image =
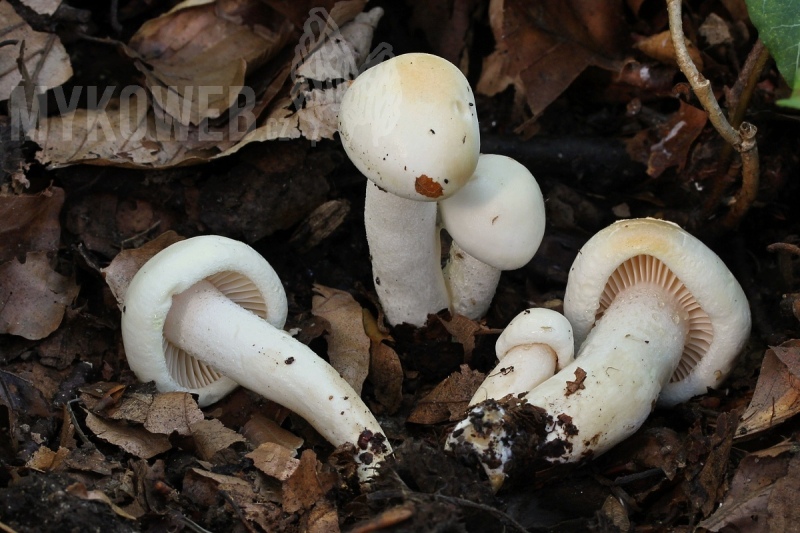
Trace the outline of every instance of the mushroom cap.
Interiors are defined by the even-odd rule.
[[[480,145],[478,123],[473,93],[467,80],[458,68],[443,58],[429,54],[411,53],[397,56],[375,66],[358,76],[343,96],[339,112],[339,130],[342,144],[349,157],[360,171],[382,189],[407,199],[422,201],[436,201],[452,195],[470,178],[477,163]]]
[[[683,304],[689,320],[689,328],[681,361],[671,379],[661,391],[658,403],[667,406],[677,404],[717,386],[728,374],[749,336],[751,325],[750,310],[742,288],[719,257],[699,240],[672,222],[647,218],[641,219],[621,220],[600,231],[588,241],[580,251],[570,270],[564,301],[564,314],[573,326],[576,346],[580,347],[596,322],[619,290],[641,281],[661,284]]]
[[[559,370],[573,361],[574,349],[572,326],[565,316],[555,311],[544,308],[531,308],[520,313],[512,320],[499,336],[496,342],[496,356],[501,361],[513,349],[522,346],[534,344],[541,344],[549,346],[556,353],[557,359],[556,369]]]
[[[481,154],[472,177],[458,193],[439,203],[444,227],[461,248],[477,259],[499,270],[511,270],[520,268],[529,262],[542,242],[545,226],[545,213],[543,197],[537,182],[525,166],[505,155]]]
[[[198,394],[201,406],[213,403],[237,388],[237,383],[170,343],[163,334],[164,323],[172,304],[172,297],[183,292],[201,280],[207,280],[231,300],[280,329],[285,322],[288,310],[286,295],[280,280],[275,272],[259,253],[244,243],[220,236],[198,236],[174,244],[156,254],[134,276],[125,294],[121,325],[123,340],[129,365],[142,382],[154,381],[159,391],[183,390]]]

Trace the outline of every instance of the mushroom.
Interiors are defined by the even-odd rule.
[[[741,288],[722,260],[701,242],[675,224],[655,219],[620,220],[593,236],[580,251],[570,270],[564,302],[565,315],[572,325],[578,352],[573,362],[529,392],[524,398],[536,427],[522,427],[519,407],[486,403],[484,432],[508,434],[504,449],[516,449],[503,463],[507,470],[515,469],[513,462],[525,463],[533,457],[556,463],[578,461],[598,456],[637,431],[657,403],[669,407],[718,386],[724,380],[749,336],[751,322],[747,301]],[[481,424],[472,408],[473,426]]]
[[[508,396],[523,397],[531,390],[573,360],[574,345],[571,325],[564,316],[552,310],[541,308],[525,310],[514,318],[500,335],[496,343],[496,354],[500,362],[490,373],[472,397],[466,418],[455,426],[446,443],[446,448],[451,449],[458,447],[478,456],[494,489],[498,491],[505,478],[505,461],[511,454],[506,445],[508,435],[502,427],[495,431],[486,431],[488,423],[503,421],[496,401]]]
[[[449,299],[440,264],[440,239],[436,226],[437,202],[452,195],[467,182],[477,165],[479,153],[479,133],[473,93],[468,82],[459,69],[445,59],[427,54],[412,53],[397,56],[369,69],[356,78],[343,97],[339,113],[339,130],[342,144],[349,158],[368,179],[365,203],[365,227],[370,251],[375,287],[388,321],[393,325],[405,322],[418,326],[425,325],[428,315],[449,307]]]
[[[515,317],[502,332],[496,342],[495,349],[499,364],[489,373],[468,404],[472,406],[488,399],[500,399],[509,394],[516,395],[527,393],[539,384],[573,361],[574,344],[571,324],[564,316],[553,310],[542,308],[532,308],[524,311]]]
[[[443,225],[453,239],[449,258],[444,273],[450,296],[451,310],[476,320],[486,314],[493,298],[502,270],[519,269],[531,260],[542,241],[545,225],[545,211],[543,197],[537,182],[525,166],[506,156],[481,153],[475,172],[463,188],[450,197],[439,202]]]
[[[187,391],[198,395],[201,407],[213,403],[240,385],[286,407],[305,419],[324,437],[336,446],[349,442],[360,445],[356,458],[362,480],[367,480],[378,462],[391,450],[377,421],[352,388],[332,367],[310,349],[282,330],[287,314],[287,301],[280,279],[263,257],[244,243],[217,236],[201,236],[175,243],[155,255],[136,273],[126,291],[122,311],[122,337],[129,365],[141,381],[154,381],[159,391]]]

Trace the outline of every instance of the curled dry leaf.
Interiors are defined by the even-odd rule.
[[[59,220],[59,215],[64,202],[64,190],[57,187],[51,187],[41,193],[33,195],[21,195],[0,193],[0,241],[3,245],[0,249],[0,264],[15,257],[24,258],[27,252],[36,251],[53,252],[58,249],[61,228]]]
[[[147,21],[131,39],[126,50],[136,58],[134,64],[145,76],[149,90],[160,108],[184,125],[199,125],[204,119],[217,118],[234,104],[245,81],[246,74],[275,56],[289,40],[294,26],[287,20],[273,11],[262,8],[264,3],[254,0],[238,0],[231,2],[203,2],[185,1],[158,18]]]
[[[313,288],[315,293],[312,299],[312,313],[316,316],[327,320],[330,325],[330,331],[325,337],[328,344],[328,355],[330,363],[355,390],[359,395],[369,371],[370,347],[370,340],[364,330],[362,319],[362,307],[347,292],[315,284]]]
[[[393,348],[383,342],[385,340],[393,340],[391,336],[381,331],[376,320],[369,311],[363,309],[363,327],[370,340],[370,356],[369,377],[374,387],[374,393],[377,401],[391,414],[398,410],[402,401],[403,369],[399,357]]]
[[[129,250],[124,250],[117,255],[107,267],[101,269],[101,273],[115,298],[121,310],[124,305],[124,296],[128,286],[133,277],[145,263],[160,251],[185,238],[172,231],[168,231],[138,248]]]
[[[56,35],[35,31],[17,14],[10,2],[0,2],[0,34],[3,40],[25,41],[24,63],[33,85],[43,92],[64,83],[72,77],[73,72],[69,58],[63,45]],[[6,47],[0,55],[0,101],[8,100],[12,92],[22,81],[22,75],[17,67],[18,47],[14,47],[15,52],[10,53]]]
[[[471,398],[486,377],[483,373],[471,369],[466,365],[461,365],[460,371],[453,373],[440,383],[429,393],[419,401],[408,418],[408,422],[420,424],[434,424],[447,421],[454,421],[462,418]]]
[[[45,252],[31,252],[26,255],[26,263],[21,263],[14,259],[0,265],[0,333],[7,333],[33,340],[41,339],[49,335],[59,327],[66,309],[78,295],[79,289],[73,278],[64,276],[54,271]]]
[[[759,377],[749,406],[741,417],[736,433],[737,438],[745,437],[772,428],[800,412],[800,340],[791,340],[767,350],[764,356]]]
[[[128,425],[124,423],[105,420],[87,411],[86,416],[86,427],[99,438],[117,446],[141,459],[148,459],[173,448],[167,436],[153,434],[141,427]]]

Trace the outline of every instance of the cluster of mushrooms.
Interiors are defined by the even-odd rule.
[[[548,309],[528,309],[516,316],[496,341],[497,364],[473,397],[465,417],[448,435],[445,446],[454,452],[477,457],[496,491],[516,465],[530,461],[521,452],[552,463],[581,461],[601,454],[638,430],[655,405],[672,406],[720,385],[750,334],[750,312],[742,289],[717,255],[676,224],[653,219],[620,220],[592,237],[580,251],[570,271],[564,301],[564,315]],[[487,311],[502,270],[521,268],[533,257],[543,237],[545,216],[542,195],[534,178],[524,166],[505,156],[481,154],[474,96],[464,75],[446,60],[427,54],[405,54],[368,69],[353,82],[341,102],[339,130],[346,153],[367,179],[365,222],[377,294],[390,324],[424,325],[430,315],[445,309],[476,319]],[[198,394],[200,406],[210,405],[241,385],[296,412],[334,445],[353,443],[361,480],[367,483],[391,449],[378,422],[349,384],[325,361],[282,329],[288,309],[281,281],[263,257],[243,243],[216,236],[200,236],[174,244],[150,259],[134,277],[125,295],[122,316],[123,341],[130,366],[141,381],[154,381],[160,391],[182,390]],[[528,406],[536,416],[535,430],[517,425],[518,409]],[[452,237],[449,259],[443,269],[440,254],[442,229]]]

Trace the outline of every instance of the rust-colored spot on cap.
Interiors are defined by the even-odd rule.
[[[423,173],[415,180],[415,189],[418,194],[430,198],[439,198],[444,193],[441,185]]]

